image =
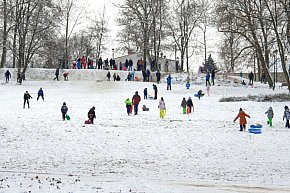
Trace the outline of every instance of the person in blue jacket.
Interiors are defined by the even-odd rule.
[[[211,85],[210,82],[210,76],[209,72],[207,72],[206,77],[206,87],[208,83],[210,85]]]
[[[39,100],[39,97],[43,97],[42,98],[44,102],[44,93],[42,88],[40,88],[38,92],[37,101]]]
[[[64,122],[68,109],[68,107],[67,107],[65,102],[63,102],[63,106],[61,108],[62,118]]]
[[[167,78],[167,90],[171,90],[171,88],[172,78],[170,74],[169,74]]]

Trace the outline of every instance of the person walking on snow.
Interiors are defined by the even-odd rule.
[[[240,125],[240,130],[238,131],[244,131],[246,130],[246,126],[247,122],[246,117],[250,118],[250,116],[243,111],[241,107],[239,110],[239,112],[235,119],[234,118],[234,123],[239,117],[240,121],[239,119]]]
[[[146,87],[144,90],[144,99],[147,99],[148,95],[148,92]]]
[[[183,114],[186,114],[186,110],[187,102],[185,98],[184,97],[181,103],[181,106],[183,110]]]
[[[160,83],[161,75],[160,71],[158,70],[157,69],[156,76],[157,80],[157,84],[159,84]]]
[[[43,97],[42,98],[44,102],[44,93],[41,87],[38,92],[37,101],[39,100],[39,97]]]
[[[264,113],[267,114],[268,121],[267,122],[270,126],[271,128],[272,126],[272,121],[274,114],[272,107],[268,107],[270,108]]]
[[[32,98],[30,94],[28,92],[27,90],[24,94],[24,103],[23,107],[25,110],[25,105],[27,101],[28,109],[30,108],[29,103],[29,99]]]
[[[288,106],[285,106],[284,109],[283,122],[285,118],[286,119],[286,123],[285,127],[288,128],[290,128],[289,122],[290,118],[290,112]]]
[[[95,124],[93,122],[96,117],[95,112],[95,107],[94,106],[89,110],[88,115],[88,117],[90,121],[91,124]]]
[[[8,69],[5,73],[6,84],[7,83],[9,82],[9,78],[11,78],[11,73],[9,71]]]
[[[63,104],[61,108],[62,118],[64,122],[65,120],[65,119],[68,109],[68,107],[67,107],[65,102],[63,102]]]
[[[193,103],[191,98],[190,96],[186,103],[187,109],[187,114],[189,114],[193,112],[194,112],[194,108]]]
[[[134,106],[134,115],[137,115],[138,113],[138,106],[141,100],[141,98],[138,94],[138,91],[136,91],[134,96],[132,98],[132,103]]]
[[[165,103],[163,98],[162,96],[159,102],[158,108],[160,109],[160,118],[164,119],[166,112],[166,108]]]
[[[128,117],[131,113],[131,109],[132,103],[128,97],[125,101],[127,111]]]
[[[154,100],[158,99],[157,98],[158,88],[157,90],[157,85],[153,84],[154,96]]]
[[[58,77],[59,75],[59,68],[57,68],[55,72],[55,76],[56,76],[53,80],[57,79],[55,80],[59,81]]]
[[[209,72],[207,72],[206,77],[206,87],[209,83],[210,86],[210,76]]]

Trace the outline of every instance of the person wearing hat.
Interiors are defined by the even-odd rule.
[[[162,96],[159,102],[158,108],[160,109],[160,118],[164,119],[166,112],[166,108],[165,104],[164,99]]]
[[[285,127],[288,128],[290,128],[289,122],[290,118],[290,112],[288,106],[285,106],[284,109],[283,122],[285,118],[286,119],[286,123]]]
[[[68,107],[67,107],[65,102],[63,102],[63,106],[61,108],[62,116],[63,122],[65,120],[66,114],[68,110]]]
[[[43,97],[42,98],[44,102],[44,94],[42,88],[40,88],[38,92],[37,101],[39,100],[39,97]]]
[[[186,103],[187,109],[187,114],[192,114],[190,113],[194,112],[194,111],[193,107],[194,109],[193,103],[191,97],[189,97]]]
[[[29,99],[32,98],[30,94],[28,92],[27,90],[24,94],[24,103],[23,108],[25,108],[26,101],[28,105],[28,108],[30,108],[29,105]]]
[[[272,107],[268,107],[270,108],[264,113],[267,114],[268,121],[267,122],[270,126],[271,128],[272,126],[272,121],[274,114]]]
[[[239,119],[240,125],[240,130],[238,131],[244,131],[246,130],[246,126],[247,122],[246,117],[250,118],[250,116],[243,111],[241,107],[239,110],[239,112],[235,119],[234,118],[234,123],[239,117],[240,121]]]
[[[88,115],[88,117],[90,121],[91,124],[93,124],[93,121],[95,117],[96,119],[95,111],[95,107],[94,106],[89,110]]]
[[[134,115],[137,115],[138,113],[138,106],[141,100],[141,98],[138,94],[138,91],[136,91],[134,96],[132,98],[132,103],[134,106]]]

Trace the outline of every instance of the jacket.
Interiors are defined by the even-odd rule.
[[[290,113],[289,109],[286,109],[284,112],[283,119],[284,121],[284,119],[289,120],[290,120]]]
[[[158,108],[166,110],[164,109],[166,109],[165,102],[161,100],[159,102]]]
[[[271,107],[264,113],[267,114],[268,119],[269,118],[273,118],[274,114],[272,107]]]
[[[126,100],[125,101],[126,106],[131,106],[132,104],[132,102],[128,99]]]
[[[92,108],[91,108],[88,113],[88,118],[91,119],[95,118],[96,117],[95,114],[95,110]]]
[[[66,105],[63,105],[61,108],[61,112],[63,113],[67,113],[68,109]]]
[[[39,95],[43,95],[44,94],[42,89],[39,89],[38,94]]]
[[[132,102],[135,106],[135,104],[139,104],[139,103],[141,100],[140,96],[137,94],[135,94],[132,99]]]
[[[24,95],[24,100],[30,100],[28,99],[32,98],[30,94],[27,92],[25,92]]]
[[[240,121],[240,125],[244,125],[248,123],[247,122],[246,117],[250,118],[250,116],[243,111],[240,111],[234,120],[234,122],[239,118],[240,118],[239,123]]]
[[[186,103],[186,106],[191,107],[193,106],[193,103],[191,99],[188,99]]]
[[[187,102],[184,98],[184,100],[182,100],[181,107],[186,108],[187,104]]]
[[[172,82],[172,77],[169,75],[167,78],[167,84],[171,84]]]

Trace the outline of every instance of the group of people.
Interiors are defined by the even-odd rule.
[[[60,70],[58,67],[55,72],[55,78],[52,80],[56,80],[59,81]],[[63,73],[64,81],[68,81],[68,79],[69,73],[67,72],[65,72]]]

